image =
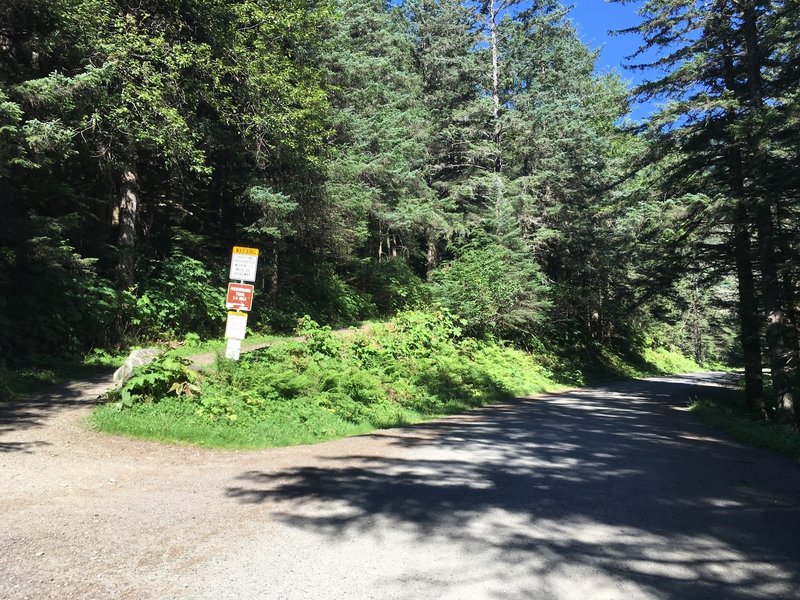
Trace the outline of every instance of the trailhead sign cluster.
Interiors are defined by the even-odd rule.
[[[232,252],[229,276],[230,281],[227,289],[226,306],[228,310],[225,334],[227,341],[225,357],[234,360],[238,360],[241,352],[241,343],[246,335],[248,313],[252,308],[254,293],[254,284],[245,282],[255,282],[256,276],[259,250],[255,248],[234,246]]]

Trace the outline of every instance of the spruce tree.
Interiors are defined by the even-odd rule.
[[[472,8],[457,0],[413,0],[404,4],[415,43],[416,66],[422,78],[422,101],[432,121],[426,151],[425,178],[436,197],[430,199],[430,212],[435,215],[426,231],[426,264],[428,272],[436,266],[441,243],[464,229],[459,224],[458,212],[464,212],[465,204],[471,201],[465,190],[469,189],[469,181],[479,169],[472,151],[474,132],[481,124],[473,117],[481,112],[475,108],[480,102],[478,47],[478,16]]]
[[[789,107],[784,98],[794,68],[785,51],[796,39],[796,32],[785,18],[788,3],[754,0],[701,3],[688,0],[671,0],[667,2],[646,2],[640,10],[643,22],[634,28],[645,41],[639,55],[653,48],[660,52],[658,60],[640,67],[659,68],[664,75],[650,79],[638,89],[645,98],[667,98],[672,101],[651,123],[662,148],[680,157],[671,179],[678,182],[691,176],[706,190],[716,190],[725,201],[721,208],[731,226],[732,249],[730,255],[739,280],[741,333],[745,357],[747,398],[754,410],[764,412],[760,392],[759,325],[755,318],[756,301],[753,280],[756,263],[760,276],[761,300],[778,420],[791,425],[795,419],[791,369],[796,360],[796,347],[791,340],[796,331],[790,317],[795,300],[787,294],[786,277],[790,270],[784,259],[787,240],[778,234],[778,198],[792,195],[786,184],[793,176],[776,179],[773,175],[784,151],[775,141],[788,131],[776,126],[785,116]]]
[[[352,242],[369,243],[371,255],[379,259],[390,258],[415,246],[415,239],[428,226],[425,208],[432,195],[422,175],[430,121],[421,100],[422,81],[415,68],[412,42],[407,23],[398,9],[387,6],[379,0],[341,0],[338,4],[339,19],[335,23],[326,61],[333,108],[333,143],[336,147],[330,167],[328,190],[333,205],[348,206],[362,234]]]

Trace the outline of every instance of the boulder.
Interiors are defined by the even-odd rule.
[[[147,365],[163,354],[163,350],[155,348],[145,348],[132,351],[126,359],[122,366],[113,374],[113,382],[117,389],[121,388],[130,378],[135,368],[141,366]]]

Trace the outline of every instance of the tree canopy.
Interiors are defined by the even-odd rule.
[[[386,316],[407,305],[433,303],[444,307],[476,336],[500,336],[524,345],[543,337],[576,351],[600,344],[623,349],[652,344],[676,345],[700,360],[739,361],[746,366],[747,393],[754,411],[793,423],[798,354],[798,191],[800,187],[798,8],[795,0],[652,0],[642,4],[637,31],[644,41],[637,60],[653,74],[633,94],[665,102],[664,108],[640,124],[628,117],[630,92],[619,74],[597,74],[597,53],[581,41],[567,7],[556,1],[372,0],[8,0],[0,12],[0,362],[23,362],[37,355],[74,353],[191,333],[212,337],[220,331],[230,246],[249,243],[263,251],[251,326],[289,330],[303,314],[330,325]],[[764,397],[762,365],[771,366],[774,398]]]

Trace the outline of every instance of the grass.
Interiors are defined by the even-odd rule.
[[[214,339],[203,341],[189,340],[169,351],[177,356],[187,358],[207,354],[224,353],[227,341],[223,339]],[[242,345],[244,349],[255,345],[273,343],[286,339],[280,336],[262,334],[248,335]]]
[[[733,400],[714,400],[702,399],[695,402],[690,406],[691,411],[708,424],[717,429],[726,433],[738,441],[748,445],[779,453],[800,461],[800,434],[775,423],[757,420],[753,420],[745,405],[743,392],[734,396]]]
[[[546,349],[537,350],[537,357],[548,365],[557,381],[572,386],[601,385],[615,380],[704,371],[708,368],[683,355],[676,348],[647,348],[640,352],[620,353],[598,344],[591,344],[562,350],[559,356],[554,356]]]
[[[377,429],[414,424],[429,418],[413,411],[400,411],[382,423],[354,423],[342,420],[332,413],[319,411],[312,418],[302,417],[296,406],[289,410],[277,411],[272,418],[249,422],[239,427],[223,420],[212,420],[197,415],[193,406],[187,403],[168,400],[148,406],[140,405],[131,410],[122,412],[111,410],[106,406],[99,407],[90,418],[90,423],[100,431],[169,443],[187,443],[203,447],[226,449],[251,449],[316,443],[369,433]]]
[[[671,351],[655,351],[633,362],[603,349],[584,364],[560,359],[540,347],[534,356],[498,341],[464,338],[453,323],[443,316],[412,312],[400,315],[391,324],[373,324],[344,336],[309,321],[300,332],[305,339],[264,336],[262,341],[270,346],[244,354],[239,362],[220,360],[197,379],[195,374],[165,378],[163,370],[143,371],[136,388],[129,389],[128,403],[110,402],[98,407],[90,419],[96,430],[167,442],[189,443],[207,447],[244,449],[314,443],[417,422],[508,399],[559,390],[586,382],[589,371],[623,378],[669,372],[699,370],[698,365]],[[181,349],[172,356],[188,356],[217,349],[213,344]]]
[[[697,372],[705,369],[693,359],[683,355],[675,349],[663,348],[649,348],[644,351],[642,356],[644,360],[650,367],[650,374],[673,374]]]

